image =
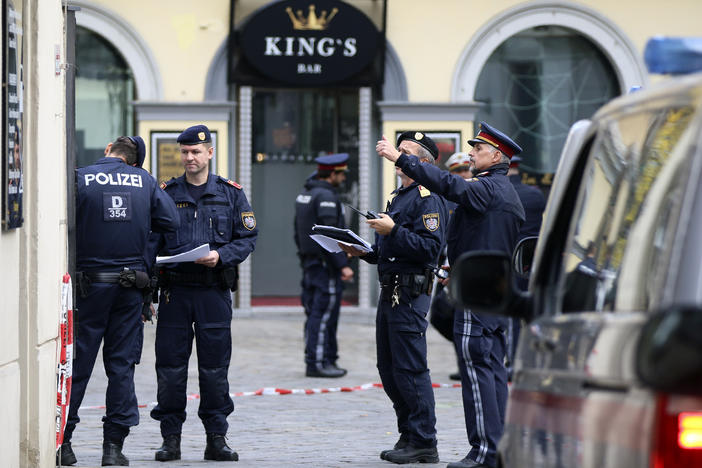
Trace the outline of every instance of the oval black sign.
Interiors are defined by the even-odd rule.
[[[333,83],[349,77],[360,71],[369,64],[376,54],[379,35],[375,26],[366,15],[354,7],[339,0],[290,0],[277,2],[262,9],[249,19],[243,27],[239,37],[242,51],[248,61],[264,75],[283,82],[300,85],[313,85]]]

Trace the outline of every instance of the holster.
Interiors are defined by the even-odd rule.
[[[83,298],[87,297],[92,282],[90,279],[84,272],[78,271],[76,274],[76,283],[77,291],[80,297]]]

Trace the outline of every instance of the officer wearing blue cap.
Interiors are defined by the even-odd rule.
[[[163,445],[155,454],[156,461],[180,460],[181,429],[186,417],[186,388],[189,362],[193,338],[196,342],[200,391],[200,404],[198,414],[208,435],[204,456],[205,460],[238,461],[238,454],[227,445],[225,438],[228,428],[227,417],[235,408],[229,394],[228,372],[231,356],[232,291],[236,290],[238,276],[236,267],[254,251],[257,233],[255,216],[240,184],[209,172],[209,164],[214,150],[209,129],[204,125],[195,125],[184,130],[177,138],[185,173],[162,184],[163,189],[175,201],[181,221],[180,229],[175,233],[151,237],[151,258],[157,254],[168,256],[188,251],[203,244],[209,244],[209,253],[193,262],[158,265],[160,295],[156,339],[156,367],[158,390],[157,403],[150,415],[160,422]]]
[[[345,223],[343,206],[336,191],[346,178],[348,154],[343,153],[316,157],[317,170],[313,177],[308,178],[302,192],[297,196],[295,204],[295,240],[303,272],[301,300],[306,313],[305,330],[305,352],[306,376],[336,378],[345,375],[347,370],[337,367],[338,349],[336,336],[344,281],[350,281],[353,276],[353,271],[348,264],[346,255],[342,253],[329,253],[309,237],[313,225],[317,224],[345,228]]]
[[[525,218],[523,207],[515,190],[507,177],[510,158],[522,152],[520,146],[505,134],[481,121],[478,134],[467,142],[473,147],[469,153],[475,170],[475,177],[465,180],[431,165],[421,164],[416,156],[401,153],[384,138],[377,142],[376,149],[379,155],[393,162],[406,174],[450,201],[457,203],[449,228],[448,239],[448,258],[451,265],[462,252],[477,250],[496,250],[511,254],[516,243],[520,228]],[[465,419],[470,448],[466,457],[460,461],[447,464],[449,468],[496,467],[496,445],[502,434],[507,396],[507,372],[504,365],[506,320],[500,317],[477,314],[467,310],[457,309],[454,319],[454,342],[459,358]]]
[[[128,465],[128,459],[120,452],[130,427],[138,424],[139,417],[133,379],[135,365],[140,359],[143,334],[142,313],[145,293],[150,297],[150,281],[144,256],[150,229],[157,232],[174,232],[180,223],[174,202],[160,188],[152,176],[139,166],[143,159],[143,140],[139,137],[123,137],[107,145],[105,156],[92,165],[76,170],[77,197],[76,214],[77,300],[72,389],[69,413],[60,457],[61,465],[74,465],[77,460],[71,446],[72,434],[79,420],[78,413],[100,344],[104,340],[103,357],[108,383],[106,398],[106,413],[103,419],[103,450],[102,465]]]
[[[377,366],[384,390],[392,402],[395,410],[400,437],[393,448],[380,452],[380,458],[397,464],[416,463],[435,463],[439,461],[435,424],[435,405],[432,385],[427,362],[426,330],[428,325],[426,317],[429,308],[433,275],[427,266],[435,264],[445,240],[445,230],[448,214],[443,199],[420,185],[397,167],[396,172],[402,183],[401,187],[392,192],[393,198],[379,218],[366,221],[376,232],[373,252],[366,254],[351,247],[341,246],[346,252],[378,266],[381,290],[376,319]],[[417,164],[434,167],[438,152],[435,143],[421,131],[402,133],[398,139],[398,151],[418,155]]]

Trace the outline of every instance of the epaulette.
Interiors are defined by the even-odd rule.
[[[485,172],[482,172],[476,175],[475,177],[484,176],[489,174],[491,172],[487,171],[483,171]]]
[[[225,183],[234,187],[240,190],[242,189],[242,186],[239,184],[229,179],[219,176],[219,181]]]
[[[170,180],[162,182],[159,187],[163,190],[167,187],[175,183],[176,179],[174,177],[170,179]]]
[[[431,192],[426,188],[421,185],[418,185],[418,189],[421,197],[423,198],[431,195]]]

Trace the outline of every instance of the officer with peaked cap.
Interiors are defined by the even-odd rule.
[[[103,447],[102,466],[128,465],[128,460],[122,453],[123,442],[131,427],[138,424],[139,416],[133,380],[135,365],[140,360],[143,335],[142,311],[146,289],[151,285],[144,257],[150,230],[158,232],[173,232],[180,225],[174,202],[160,189],[152,176],[141,167],[145,153],[143,139],[123,136],[106,146],[105,156],[92,165],[76,170],[77,200],[76,210],[77,302],[76,306],[75,353],[70,408],[59,459],[62,465],[73,465],[78,461],[71,447],[72,434],[79,420],[78,414],[100,345],[103,340],[103,361],[108,380],[106,399],[106,413],[103,419]]]
[[[353,248],[340,245],[346,252],[378,266],[381,290],[376,319],[377,366],[384,390],[392,402],[395,410],[400,437],[393,449],[381,451],[380,458],[397,464],[416,463],[435,463],[439,461],[435,424],[435,403],[427,359],[426,328],[433,276],[427,266],[435,264],[445,241],[445,228],[448,214],[443,199],[420,185],[397,167],[402,185],[392,193],[393,197],[379,219],[373,219],[366,221],[376,232],[373,250],[367,254]],[[397,140],[398,151],[419,156],[415,159],[418,165],[433,167],[438,157],[438,149],[433,140],[422,132],[410,131],[401,134]]]
[[[152,237],[150,244],[152,259],[156,255],[172,255],[188,251],[203,244],[209,244],[209,253],[193,262],[166,264],[158,268],[160,295],[156,339],[157,404],[150,415],[160,422],[163,445],[155,454],[156,461],[180,460],[181,429],[186,417],[186,390],[189,361],[194,338],[196,343],[200,392],[199,416],[208,435],[204,456],[205,460],[238,461],[238,454],[227,445],[225,438],[228,429],[227,416],[235,409],[229,393],[228,372],[231,356],[232,291],[237,289],[237,267],[254,250],[257,232],[254,214],[240,185],[210,172],[209,165],[214,150],[209,129],[204,125],[195,125],[184,130],[177,138],[185,173],[162,184],[163,189],[175,201],[181,221],[180,229],[176,233]]]
[[[346,374],[346,370],[338,367],[336,363],[338,358],[337,331],[343,283],[352,279],[353,271],[348,264],[347,257],[344,253],[330,253],[309,237],[313,225],[317,224],[345,228],[344,209],[336,190],[346,180],[348,153],[321,156],[315,159],[318,165],[315,175],[307,179],[303,191],[297,196],[295,204],[295,240],[303,272],[301,300],[306,314],[305,329],[305,352],[306,376],[337,378]]]
[[[525,217],[523,208],[516,192],[506,175],[511,157],[521,152],[519,145],[500,131],[481,121],[478,134],[467,142],[474,147],[469,153],[477,175],[467,180],[430,165],[420,163],[416,156],[399,153],[386,139],[378,141],[376,148],[379,155],[395,163],[403,172],[436,193],[457,204],[448,233],[448,259],[452,264],[462,252],[477,250],[496,250],[511,254],[516,243],[518,234]],[[454,342],[459,358],[465,419],[470,448],[466,457],[460,461],[447,464],[449,468],[496,467],[496,447],[503,430],[507,392],[507,372],[504,366],[506,320],[500,317],[477,314],[467,310],[458,309],[454,319]]]

